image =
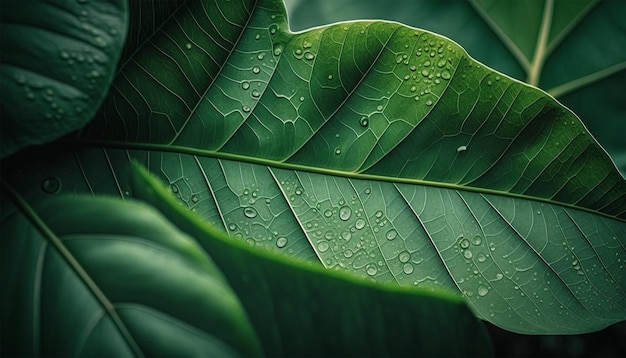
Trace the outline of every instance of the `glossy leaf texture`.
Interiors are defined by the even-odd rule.
[[[0,1],[0,42],[2,46],[2,57],[0,61],[0,114],[1,118],[0,155],[3,158],[26,146],[42,144],[58,138],[84,126],[94,115],[108,92],[126,36],[127,26],[127,2],[123,0],[91,1],[10,1]]]
[[[491,347],[485,328],[474,316],[460,297],[440,291],[433,293],[424,290],[403,288],[372,283],[346,274],[324,269],[321,265],[307,263],[264,250],[254,248],[240,241],[235,241],[185,208],[160,181],[140,166],[133,173],[132,187],[137,196],[153,205],[184,231],[196,238],[199,244],[211,255],[241,299],[255,326],[268,356],[307,357],[335,356],[340,357],[355,356],[363,357],[448,356],[491,356]]]
[[[626,5],[623,1],[567,0],[500,1],[486,0],[465,1],[449,0],[342,0],[334,1],[312,0],[285,0],[290,16],[292,29],[300,30],[333,22],[368,18],[394,20],[445,35],[459,43],[474,57],[491,67],[513,77],[544,89],[575,112],[613,158],[622,174],[626,176],[626,143],[623,135],[626,131],[626,114],[624,84],[626,80],[626,48],[622,45],[626,40],[626,23],[624,19]]]
[[[187,2],[143,44],[121,70],[99,117],[66,145],[14,159],[7,176],[30,201],[59,192],[90,192],[130,196],[129,163],[135,159],[163,178],[186,205],[236,238],[308,260],[320,260],[326,267],[349,271],[374,280],[430,288],[443,288],[463,293],[477,315],[511,331],[529,333],[574,333],[594,331],[626,318],[626,223],[626,183],[611,161],[575,115],[544,92],[486,68],[450,40],[425,31],[384,21],[340,23],[300,33],[289,33],[283,6],[279,1]]]
[[[41,201],[35,210],[18,200],[16,207],[3,200],[1,280],[2,304],[2,356],[152,356],[156,355],[233,356],[262,355],[257,338],[239,301],[209,257],[193,240],[179,231],[152,208],[137,202],[123,202],[118,199],[66,195]]]

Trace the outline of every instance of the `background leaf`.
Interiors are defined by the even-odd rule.
[[[0,2],[0,42],[2,46],[2,56],[0,60],[0,114],[1,118],[0,155],[3,158],[28,145],[42,144],[60,137],[85,125],[95,114],[108,91],[126,37],[127,25],[127,2],[123,0],[91,1],[18,1],[10,0]]]
[[[474,57],[491,67],[518,79],[543,88],[575,112],[610,154],[622,173],[626,176],[626,144],[623,133],[626,133],[626,111],[623,85],[626,80],[626,48],[620,44],[626,42],[625,2],[617,0],[564,0],[502,1],[480,0],[472,1],[440,0],[366,0],[314,1],[285,0],[290,17],[290,26],[295,31],[339,21],[362,19],[384,19],[397,21],[444,35],[459,43]],[[546,36],[543,45],[538,46],[541,30],[545,30]],[[543,23],[544,13],[547,17]]]
[[[185,209],[163,185],[143,168],[138,167],[133,174],[133,188],[138,197],[149,202],[186,232],[194,236],[207,252],[211,253],[247,309],[269,356],[387,356],[392,357],[415,356],[485,356],[491,353],[490,343],[483,327],[459,297],[439,291],[432,293],[415,289],[408,290],[386,285],[374,284],[346,275],[324,269],[320,266],[301,262],[263,250],[253,249],[248,245],[231,239]]]
[[[284,10],[278,1],[246,2],[186,2],[125,64],[99,117],[67,146],[14,158],[7,175],[31,201],[61,191],[131,195],[128,164],[133,158],[159,174],[188,206],[238,239],[381,281],[462,292],[478,316],[519,333],[576,333],[600,329],[625,318],[624,240],[626,229],[626,183],[600,146],[593,140],[575,115],[541,91],[483,67],[452,42],[436,35],[389,22],[355,22],[335,25],[295,34],[287,32]]]
[[[238,300],[210,259],[193,241],[173,227],[168,221],[146,205],[105,198],[95,198],[80,196],[61,196],[41,201],[34,212],[16,197],[18,208],[3,199],[1,280],[2,304],[2,356],[67,356],[208,355],[222,356],[259,355],[260,351],[256,337]]]

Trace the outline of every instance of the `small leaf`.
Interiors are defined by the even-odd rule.
[[[474,356],[491,354],[490,344],[483,326],[472,315],[461,299],[441,291],[433,292],[372,283],[341,272],[326,270],[321,267],[263,250],[253,249],[248,245],[229,238],[180,205],[160,182],[141,167],[136,166],[133,177],[133,189],[138,196],[152,204],[183,230],[196,238],[201,246],[211,255],[239,296],[250,317],[269,356],[310,356],[314,357],[333,356]]]
[[[166,356],[171,355],[220,356],[256,355],[261,354],[256,337],[238,300],[208,256],[188,237],[180,232],[150,207],[136,202],[123,202],[117,199],[76,196],[61,196],[40,202],[34,211],[16,196],[17,207],[3,207],[1,252],[2,356]]]

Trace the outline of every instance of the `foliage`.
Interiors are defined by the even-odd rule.
[[[15,310],[7,303],[51,285],[63,285],[57,277],[73,277],[72,303],[91,293],[96,299],[90,306],[131,351],[143,351],[142,339],[153,339],[174,329],[194,347],[211,347],[244,355],[256,353],[255,333],[267,354],[302,355],[296,348],[310,345],[311,352],[327,354],[325,343],[348,342],[338,352],[399,353],[412,345],[392,346],[391,339],[423,343],[421,354],[487,352],[475,320],[466,317],[467,308],[449,294],[462,294],[475,315],[512,331],[528,333],[581,333],[600,329],[626,318],[625,242],[626,234],[626,181],[576,115],[545,92],[490,69],[470,57],[457,43],[433,33],[382,20],[340,23],[296,33],[289,32],[283,3],[277,0],[130,2],[130,28],[118,72],[99,112],[86,127],[58,142],[25,150],[3,161],[3,251],[12,274],[28,261],[26,287],[9,291],[4,288],[24,285],[23,281],[3,279],[3,292],[16,292],[2,303],[3,323],[54,311],[56,300]],[[177,316],[178,321],[163,322],[156,333],[132,328],[114,291],[126,295],[128,280],[110,281],[117,267],[139,273],[159,262],[152,251],[156,239],[162,253],[185,246],[184,262],[200,259],[205,270],[197,279],[218,282],[236,318],[231,338],[217,337],[210,327],[198,326],[184,304],[149,306],[154,317]],[[456,321],[441,318],[442,330],[454,336],[455,346],[441,343],[446,336],[427,336],[423,323],[441,322],[435,318],[415,323],[409,310],[417,315],[453,313]],[[134,176],[130,162],[138,161],[161,178],[192,214],[181,211],[146,173]],[[216,298],[194,284],[163,295],[163,301],[186,299],[188,289],[209,307]],[[93,263],[81,258],[98,254],[101,244],[138,255],[105,256]],[[57,263],[50,276],[40,274],[49,245]],[[125,200],[73,197],[59,193],[110,194]],[[27,319],[28,342],[39,342],[40,328]],[[166,220],[147,206],[134,203],[129,196],[143,197],[167,216]],[[131,228],[124,216],[131,211],[145,222]],[[81,353],[84,336],[64,351]],[[303,264],[297,260],[318,262],[341,273]],[[231,235],[229,239],[199,221],[198,217]],[[162,225],[167,236],[153,234],[150,225]],[[460,322],[470,327],[454,331],[445,325]],[[73,320],[66,325],[81,330],[87,325]],[[73,234],[102,239],[73,241]],[[234,342],[241,339],[251,343],[247,349]],[[161,279],[144,281],[145,286],[158,285]],[[303,309],[309,297],[317,297],[307,310]],[[91,232],[91,222],[102,228],[102,232]],[[193,338],[182,333],[201,329]],[[326,333],[328,324],[342,329]],[[89,242],[76,251],[74,242]],[[272,318],[276,326],[263,327]]]

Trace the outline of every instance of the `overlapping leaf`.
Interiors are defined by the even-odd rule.
[[[457,44],[436,35],[390,22],[349,22],[294,34],[288,31],[283,6],[277,1],[187,2],[145,43],[121,70],[99,118],[76,138],[72,147],[59,149],[48,157],[35,153],[39,163],[30,168],[14,166],[15,183],[34,199],[41,182],[44,196],[60,190],[131,194],[128,163],[134,157],[167,180],[173,190],[190,208],[236,237],[310,260],[316,256],[328,267],[343,269],[377,280],[426,287],[444,287],[463,293],[479,316],[513,331],[532,333],[575,333],[599,329],[626,317],[626,279],[624,275],[626,224],[626,184],[606,155],[574,114],[543,92],[496,73],[471,59]]]
[[[0,61],[0,113],[1,117],[0,156],[3,158],[26,146],[46,143],[82,127],[93,117],[107,93],[126,37],[127,23],[126,1],[120,0],[102,1],[59,1],[55,3],[40,1],[23,2],[19,1],[1,1],[0,6],[0,42],[2,46],[2,57]]]
[[[179,231],[162,216],[146,205],[105,198],[64,196],[40,201],[36,212],[17,199],[18,207],[3,206],[2,229],[2,281],[2,356],[123,356],[166,355],[221,356],[227,357],[258,355],[262,353],[257,338],[239,301],[209,257],[194,241]]]

